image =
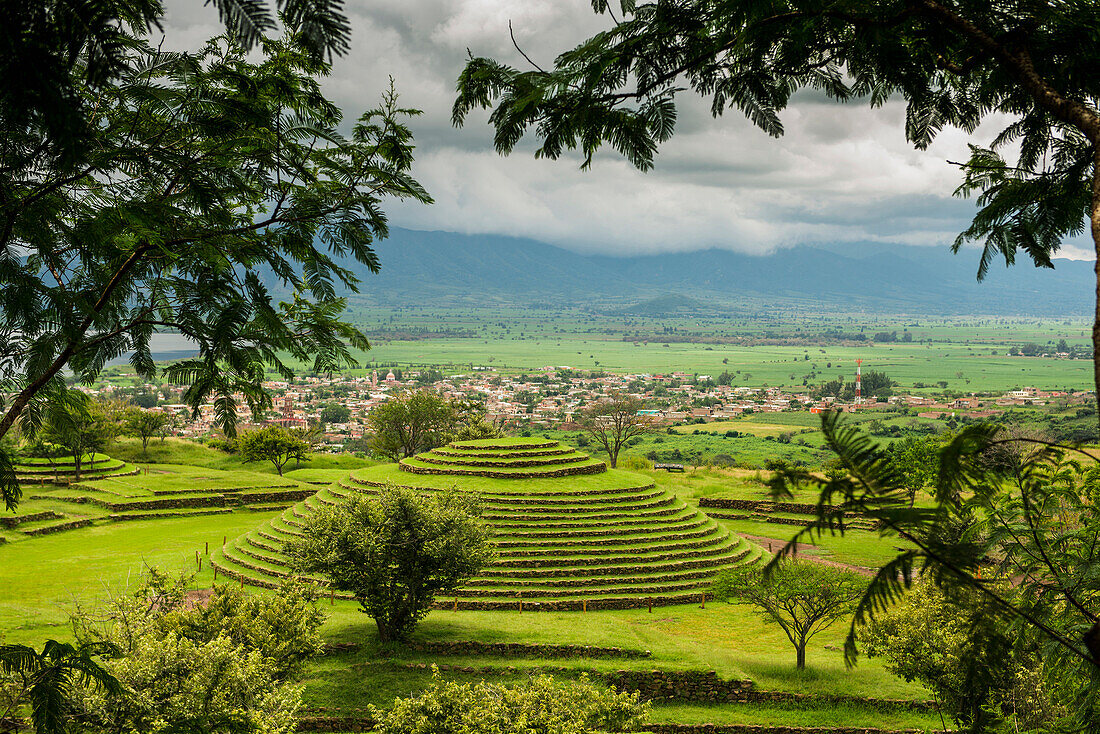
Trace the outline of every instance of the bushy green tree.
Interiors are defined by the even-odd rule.
[[[284,466],[291,460],[306,461],[310,460],[311,444],[299,433],[274,424],[240,434],[236,441],[237,450],[244,462],[270,461],[276,469],[278,474],[282,476]]]
[[[427,388],[395,396],[372,409],[368,416],[368,421],[372,434],[370,441],[374,451],[395,461],[442,445],[450,440],[458,425],[458,415],[453,403]]]
[[[324,424],[341,423],[345,423],[350,419],[351,413],[350,409],[346,406],[336,403],[328,403],[322,409],[320,415],[320,422]]]
[[[560,684],[547,676],[539,676],[526,683],[509,686],[482,681],[476,684],[462,684],[441,680],[436,671],[431,686],[417,696],[396,700],[393,707],[385,711],[371,707],[377,734],[593,734],[637,731],[648,713],[648,705],[639,702],[637,693],[629,694],[597,688],[584,676],[578,683]]]
[[[300,539],[287,544],[286,550],[297,570],[325,575],[335,589],[351,592],[365,612],[375,620],[381,641],[403,640],[429,611],[436,596],[458,588],[492,560],[495,554],[488,525],[480,519],[480,507],[475,496],[454,489],[433,494],[384,486],[375,498],[353,493],[339,505],[321,507],[306,520]]]
[[[1051,723],[1063,713],[1051,704],[1051,692],[1045,684],[1043,665],[1034,648],[1016,644],[1011,631],[997,621],[998,615],[987,609],[988,602],[972,590],[956,589],[948,593],[928,581],[916,583],[903,600],[858,631],[858,639],[867,656],[884,658],[886,669],[908,681],[916,681],[932,691],[941,710],[967,731],[980,732],[1007,725],[1014,731],[1034,731]],[[1004,583],[999,583],[1001,593],[1009,594]]]
[[[1100,584],[1100,473],[1091,459],[1082,462],[1069,460],[1078,450],[1059,447],[1037,437],[1014,435],[993,424],[967,425],[942,449],[932,506],[909,506],[905,480],[887,452],[857,427],[843,422],[840,416],[827,414],[821,423],[826,446],[833,451],[844,470],[823,478],[800,468],[788,468],[773,479],[773,496],[790,498],[793,489],[818,491],[817,518],[790,541],[773,563],[794,551],[795,543],[827,534],[845,534],[854,516],[875,522],[883,535],[902,538],[910,546],[880,568],[856,610],[845,647],[847,661],[855,662],[857,628],[883,615],[920,576],[958,600],[971,592],[983,621],[1004,631],[1016,646],[1037,650],[1053,705],[1069,712],[1066,726],[1081,732],[1100,729]],[[989,581],[1010,578],[1011,589]]]
[[[910,505],[914,504],[918,493],[934,484],[939,467],[939,451],[943,443],[937,436],[908,436],[889,445],[888,450],[890,458],[895,464],[904,486]]]
[[[138,438],[142,441],[142,454],[147,456],[147,447],[150,440],[165,431],[171,421],[170,416],[166,413],[136,407],[125,411],[123,417],[122,430],[126,435]]]
[[[774,567],[766,576],[756,566],[741,566],[725,571],[716,578],[712,589],[716,599],[750,604],[765,619],[779,625],[795,648],[797,669],[805,669],[807,644],[814,636],[852,614],[866,589],[867,581],[854,573],[806,561],[790,560]]]
[[[276,595],[251,595],[229,586],[215,586],[211,597],[204,603],[188,599],[189,577],[172,578],[153,570],[137,591],[112,600],[105,609],[78,612],[73,622],[78,639],[91,644],[108,645],[115,650],[102,664],[122,685],[122,695],[110,697],[92,691],[83,696],[84,720],[105,731],[172,732],[191,734],[288,734],[296,729],[301,689],[286,682],[306,660],[320,652],[322,645],[319,629],[323,621],[313,588],[292,579]]]
[[[65,369],[86,383],[110,360],[128,352],[135,372],[150,381],[158,371],[149,347],[152,333],[168,328],[194,341],[199,355],[166,368],[168,381],[187,385],[182,400],[195,408],[211,399],[217,419],[232,435],[239,394],[256,414],[271,404],[261,385],[267,366],[290,376],[288,358],[327,372],[354,363],[349,346],[368,348],[364,335],[344,320],[342,291],[356,291],[358,279],[337,258],[355,260],[374,272],[380,267],[372,244],[388,232],[381,204],[390,197],[430,200],[409,173],[413,147],[405,119],[417,111],[401,108],[391,87],[379,106],[349,124],[320,88],[330,66],[305,45],[321,32],[310,24],[313,11],[285,14],[285,36],[259,39],[251,54],[230,38],[213,39],[195,53],[163,52],[149,45],[144,34],[150,3],[102,1],[108,26],[112,8],[134,7],[136,28],[115,29],[111,73],[96,81],[87,54],[97,52],[93,38],[79,41],[62,80],[87,115],[86,140],[75,163],[50,156],[46,121],[37,117],[5,130],[0,162],[0,391],[10,395],[0,413],[0,437],[22,416],[63,395]],[[3,473],[0,489],[9,505],[19,501],[19,488]],[[84,28],[60,26],[55,31],[81,36]]]
[[[72,458],[75,478],[79,479],[86,460],[91,460],[95,452],[102,451],[117,434],[119,428],[116,422],[109,417],[106,407],[77,390],[69,390],[62,398],[47,405],[42,426],[26,425],[26,432],[47,443],[63,447]]]

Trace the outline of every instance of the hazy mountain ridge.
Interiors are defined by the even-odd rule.
[[[391,237],[377,245],[383,272],[374,276],[361,267],[362,290],[368,300],[432,303],[495,301],[591,305],[594,299],[636,303],[674,293],[690,294],[692,298],[735,304],[819,306],[835,310],[931,313],[990,313],[1042,315],[1088,315],[1092,311],[1093,275],[1091,262],[1056,260],[1056,270],[1036,269],[1022,257],[1012,269],[995,264],[984,283],[975,282],[978,253],[970,250],[954,256],[948,248],[922,248],[867,245],[861,254],[841,254],[830,250],[799,246],[760,256],[715,249],[692,252],[634,256],[584,255],[534,240],[493,235],[470,235],[393,228]]]

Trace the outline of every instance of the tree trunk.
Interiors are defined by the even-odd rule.
[[[1096,275],[1096,295],[1094,319],[1092,330],[1093,359],[1094,367],[1094,384],[1096,388],[1098,400],[1100,400],[1100,145],[1094,145],[1093,153],[1094,161],[1090,215],[1090,226],[1096,260],[1094,264],[1094,271]],[[1100,409],[1096,419],[1100,422]]]
[[[806,644],[804,641],[796,645],[796,667],[800,670],[805,669],[806,663]]]

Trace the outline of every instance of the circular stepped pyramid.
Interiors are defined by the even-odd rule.
[[[71,456],[51,459],[43,458],[18,458],[13,462],[17,481],[28,484],[57,483],[65,484],[75,481],[82,481],[109,477],[128,476],[137,474],[139,470],[133,466],[104,454],[97,453],[86,457],[82,462],[79,478],[77,478],[75,464]]]
[[[759,562],[763,550],[723,529],[712,520],[656,486],[643,475],[608,469],[603,463],[552,441],[533,439],[490,439],[455,443],[401,462],[355,471],[347,481],[326,488],[222,549],[212,559],[219,573],[259,586],[275,587],[288,572],[282,544],[300,535],[306,519],[320,506],[337,504],[351,493],[375,493],[380,486],[393,484],[424,491],[437,491],[454,486],[480,495],[485,520],[492,526],[499,559],[461,589],[436,603],[439,608],[567,610],[629,608],[700,601],[718,572],[734,565]]]

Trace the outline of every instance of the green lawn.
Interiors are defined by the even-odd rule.
[[[637,648],[653,651],[650,658],[638,660],[575,659],[563,660],[435,656],[379,646],[372,621],[351,602],[321,603],[329,618],[323,631],[328,640],[361,643],[361,650],[323,657],[310,664],[303,677],[307,705],[339,710],[390,704],[395,696],[415,694],[428,683],[430,672],[406,664],[515,667],[510,675],[491,674],[494,680],[521,680],[538,665],[566,666],[561,678],[574,678],[584,669],[611,671],[620,669],[713,670],[725,678],[752,679],[760,689],[820,694],[843,694],[884,698],[925,698],[926,692],[887,673],[878,660],[862,660],[855,669],[846,669],[840,647],[847,627],[838,625],[813,640],[808,651],[809,669],[801,674],[793,669],[794,652],[781,630],[740,605],[709,603],[635,610],[582,613],[433,611],[415,633],[416,639],[545,642]],[[205,551],[216,553],[222,541],[252,531],[278,514],[240,511],[228,514],[109,523],[0,546],[0,632],[5,642],[40,645],[45,638],[69,638],[67,617],[77,603],[89,605],[134,583],[146,565],[195,573],[197,551],[203,562],[195,586],[209,586],[213,579]],[[665,489],[694,505],[698,497],[733,491],[752,497],[764,491],[757,471],[704,469],[683,474],[611,470],[605,473],[554,480],[495,480],[407,474],[390,465],[355,469],[356,476],[444,487],[457,483],[474,490],[507,491],[517,496],[542,491],[588,491],[658,483],[654,493]],[[765,705],[712,706],[674,703],[654,707],[653,721],[859,726],[925,727],[936,723],[925,713],[881,713],[857,706],[769,704]],[[346,479],[350,469],[306,467],[279,477],[221,456],[218,468],[165,462],[145,464],[150,473],[101,483],[103,487],[134,492],[156,488],[201,495],[204,482],[220,481],[223,488]],[[881,541],[868,532],[821,543],[822,552],[844,562],[870,564],[882,555]],[[727,527],[756,535],[789,537],[791,526],[732,522]],[[168,441],[162,458],[180,459],[212,450]],[[478,678],[473,673],[449,672],[444,676],[466,681]],[[41,506],[75,507],[55,500],[35,500]],[[78,494],[80,489],[56,489],[58,495]]]
[[[207,542],[213,550],[226,536],[230,539],[262,522],[267,516],[253,512],[238,512],[231,514],[107,524],[0,545],[0,633],[6,642],[36,644],[49,637],[69,638],[68,615],[76,602],[92,603],[109,589],[122,589],[137,579],[146,564],[168,570],[196,570],[194,551],[204,551]],[[198,583],[208,585],[212,579],[205,564]]]

